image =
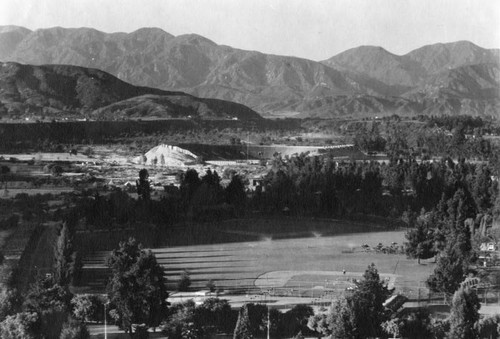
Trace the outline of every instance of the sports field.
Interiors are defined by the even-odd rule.
[[[387,245],[394,243],[402,245],[405,240],[403,230],[382,232],[368,232],[322,236],[318,231],[292,238],[281,232],[280,239],[273,239],[272,235],[262,235],[261,240],[213,244],[152,248],[158,260],[165,268],[170,287],[173,289],[183,270],[187,270],[191,276],[193,290],[206,289],[207,282],[211,279],[217,287],[228,293],[270,293],[276,295],[301,297],[306,296],[318,297],[342,292],[354,285],[354,279],[361,279],[363,273],[369,264],[374,263],[383,279],[397,291],[415,299],[418,292],[423,298],[426,293],[424,282],[434,268],[432,261],[424,261],[419,265],[416,260],[410,260],[399,254],[386,254],[362,248],[365,243],[372,248],[380,243]],[[100,251],[89,254],[84,260],[84,290],[93,291],[103,291],[107,272],[103,264],[108,251]]]

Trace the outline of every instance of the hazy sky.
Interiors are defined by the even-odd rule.
[[[0,0],[0,25],[18,25],[33,29],[52,27],[92,27],[105,32],[130,32],[142,27],[159,27],[174,35],[197,33],[218,43],[238,48],[283,55],[291,55],[317,60],[323,60],[347,49],[363,45],[374,45],[381,46],[396,54],[404,54],[415,48],[434,43],[467,40],[486,48],[500,48],[500,0],[494,0],[189,0]]]

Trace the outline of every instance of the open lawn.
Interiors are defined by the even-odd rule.
[[[401,246],[405,240],[403,230],[391,231],[358,232],[355,224],[351,226],[356,233],[333,234],[324,228],[324,221],[314,226],[310,221],[302,228],[317,230],[297,232],[291,224],[290,235],[280,227],[274,233],[269,231],[265,232],[258,226],[252,231],[239,227],[235,231],[240,237],[245,235],[252,241],[244,241],[183,246],[175,246],[152,248],[158,260],[165,268],[169,286],[173,289],[183,269],[189,272],[194,290],[206,289],[207,280],[212,279],[216,286],[231,294],[246,293],[257,293],[274,288],[282,295],[286,289],[295,289],[294,296],[307,295],[310,289],[323,290],[320,294],[330,290],[343,291],[352,284],[352,279],[359,279],[369,264],[374,263],[379,271],[383,279],[387,278],[390,285],[395,287],[396,292],[403,293],[411,298],[417,298],[418,288],[422,297],[427,294],[424,282],[433,269],[434,263],[424,261],[419,265],[416,260],[409,260],[404,255],[379,253],[373,250],[364,250],[361,246],[368,243],[372,248],[381,243],[387,246],[394,242]],[[96,251],[89,254],[84,261],[84,278],[82,292],[88,291],[103,292],[108,271],[103,263],[109,251]],[[214,229],[214,233],[228,233],[227,226],[224,231]],[[346,222],[338,222],[346,226]]]

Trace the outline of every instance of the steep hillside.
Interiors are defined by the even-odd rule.
[[[483,77],[482,71],[470,69],[465,72],[462,67],[486,64],[499,65],[499,51],[484,49],[466,41],[425,46],[404,55],[395,55],[380,47],[366,46],[351,49],[322,62],[284,56],[270,55],[223,46],[196,34],[174,36],[157,28],[143,28],[131,33],[105,33],[89,28],[67,29],[58,27],[31,31],[21,27],[6,26],[0,29],[0,59],[31,64],[68,64],[104,70],[127,82],[137,85],[185,92],[200,97],[234,101],[252,108],[262,114],[288,112],[305,116],[311,115],[328,117],[337,115],[370,114],[395,111],[404,114],[449,112],[453,114],[465,114],[461,107],[472,107],[473,114],[490,114],[498,105],[498,97],[490,94],[499,90],[498,72],[493,71],[489,80]],[[162,116],[172,114],[158,108],[156,99],[147,96],[140,104],[135,100],[125,103],[143,112],[153,112]],[[83,98],[84,107],[93,107],[114,103],[114,99],[98,102]],[[434,104],[436,99],[444,104],[438,106]],[[163,94],[143,92],[137,94]],[[75,104],[63,102],[63,106]]]
[[[105,72],[81,67],[64,65],[52,65],[34,66],[8,62],[0,64],[0,115],[19,116],[48,116],[73,115],[98,119],[115,119],[125,117],[146,117],[150,114],[164,118],[185,118],[189,116],[201,118],[220,119],[229,119],[236,118],[244,120],[250,120],[261,119],[257,113],[242,105],[220,100],[201,99],[181,92],[170,92],[152,88],[133,86]]]
[[[406,86],[413,86],[424,78],[426,74],[418,63],[400,56],[391,53],[380,47],[370,46],[363,46],[354,48],[341,53],[327,60],[323,61],[323,63],[333,68],[360,73],[371,77],[389,85]]]
[[[442,43],[424,46],[405,55],[404,58],[411,60],[418,64],[429,74],[434,74],[455,68],[464,66],[477,64],[500,63],[497,50],[490,50],[482,48],[468,41],[459,41],[457,42],[444,44]]]
[[[100,69],[113,74],[125,81],[138,85],[185,91],[195,95],[235,101],[251,107],[261,112],[293,109],[301,105],[304,98],[312,96],[319,92],[332,96],[365,93],[376,95],[388,95],[387,86],[373,86],[373,81],[367,77],[336,70],[314,61],[297,58],[263,54],[258,52],[238,50],[227,46],[221,46],[203,37],[193,34],[174,37],[160,29],[152,28],[144,28],[128,34],[124,33],[109,34],[86,28],[74,29],[50,28],[29,32],[21,41],[5,46],[0,45],[0,50],[8,51],[0,56],[5,60],[34,64],[69,64]]]
[[[400,56],[392,54],[380,47],[366,46],[350,49],[322,62],[325,64],[338,69],[349,70],[364,74],[390,85],[411,86],[416,86],[425,81],[431,75],[462,66],[489,63],[500,63],[497,50],[484,49],[466,41],[452,43],[428,45],[415,50],[405,55]]]
[[[494,100],[500,98],[499,84],[500,76],[500,64],[480,64],[470,65],[443,71],[431,76],[423,83],[416,87],[404,96],[412,98],[418,97],[433,98],[444,97],[463,98],[479,100]]]

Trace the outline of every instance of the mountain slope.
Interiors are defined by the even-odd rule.
[[[372,86],[370,79],[336,70],[314,61],[292,57],[285,57],[235,49],[227,46],[220,46],[203,37],[193,34],[174,37],[160,29],[146,28],[127,34],[123,33],[108,34],[87,28],[74,29],[50,28],[30,32],[19,42],[4,46],[0,45],[0,50],[9,51],[0,55],[5,60],[33,64],[69,64],[100,69],[113,74],[125,81],[138,85],[185,91],[195,95],[237,101],[263,112],[270,110],[289,110],[300,105],[304,97],[312,95],[319,90],[331,96],[364,93],[376,95],[384,95],[391,94],[386,85]]]
[[[229,119],[236,118],[244,120],[261,120],[260,116],[249,108],[239,104],[218,100],[202,99],[180,92],[172,92],[151,88],[134,86],[122,81],[107,73],[94,69],[64,65],[48,65],[38,66],[24,65],[9,62],[0,64],[0,114],[7,115],[48,115],[73,114],[100,119],[113,119],[127,117],[148,116],[141,113],[152,101],[152,97],[156,98],[155,114],[163,118],[185,118],[189,115],[193,117],[216,119]]]
[[[423,78],[422,70],[420,66],[417,62],[413,62],[402,57],[391,53],[380,47],[368,46],[362,46],[357,48],[351,49],[341,53],[327,60],[323,61],[324,64],[337,69],[348,70],[367,75],[389,85],[408,86],[413,86]]]
[[[465,40],[453,43],[428,45],[401,56],[395,55],[379,47],[363,46],[343,52],[322,62],[334,68],[355,71],[369,76],[390,85],[416,86],[424,82],[431,75],[455,68],[468,65],[492,63],[500,63],[497,50],[484,49]]]
[[[420,65],[425,70],[427,74],[434,74],[455,68],[477,64],[486,64],[490,63],[499,64],[500,62],[497,51],[485,49],[467,41],[460,41],[446,44],[442,43],[424,46],[409,53],[402,57],[406,60],[411,60]]]
[[[131,33],[104,33],[90,28],[66,29],[57,27],[32,31],[19,27],[0,27],[0,59],[33,64],[68,64],[101,69],[135,85],[182,91],[200,97],[228,100],[243,104],[263,114],[275,112],[298,112],[303,116],[315,115],[328,117],[337,115],[370,114],[396,111],[403,114],[448,112],[452,114],[463,114],[462,101],[471,103],[473,114],[490,114],[498,105],[498,98],[490,94],[499,89],[498,71],[484,70],[492,73],[488,81],[479,70],[459,70],[466,66],[499,64],[500,51],[484,49],[466,41],[425,46],[404,55],[395,55],[380,47],[364,46],[348,50],[322,62],[317,62],[299,58],[264,54],[256,51],[246,51],[216,44],[212,41],[196,34],[174,36],[157,28],[143,28]],[[144,104],[153,112],[156,104],[149,97]],[[436,90],[436,86],[450,87],[448,91]],[[434,104],[435,98],[444,103],[438,107]],[[127,103],[136,107],[136,101]]]
[[[458,99],[463,98],[479,100],[496,100],[500,99],[499,83],[500,75],[500,65],[492,63],[488,64],[479,64],[464,66],[440,72],[431,76],[423,83],[416,87],[411,91],[405,94],[406,97],[413,97],[417,96],[429,98],[450,97]]]

